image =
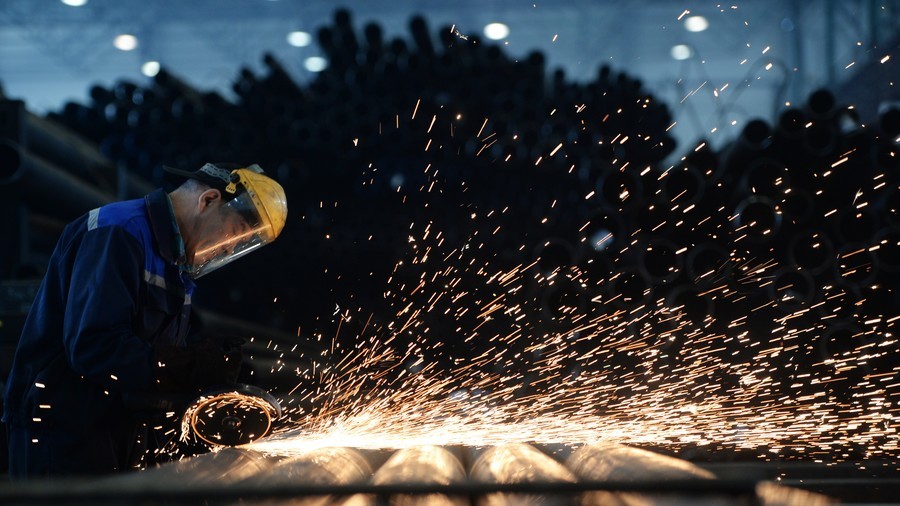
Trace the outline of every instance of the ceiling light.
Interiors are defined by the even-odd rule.
[[[122,34],[115,37],[113,43],[116,48],[123,51],[130,51],[136,48],[138,44],[138,40],[135,36],[128,34]]]
[[[484,29],[484,33],[487,38],[494,40],[500,40],[506,38],[510,32],[509,28],[506,24],[500,23],[491,23],[486,25]]]
[[[700,32],[706,30],[709,26],[708,20],[703,16],[696,15],[686,18],[684,24],[687,31],[694,32]]]
[[[84,6],[87,2],[89,0],[61,0],[62,3],[69,6],[75,7],[79,7]]]
[[[327,68],[328,64],[327,59],[320,57],[315,56],[307,58],[304,62],[304,66],[308,71],[313,72],[319,72]]]
[[[676,60],[685,60],[689,58],[693,55],[693,51],[691,47],[683,44],[679,44],[672,47],[670,53],[672,58]]]
[[[154,77],[159,73],[160,69],[160,63],[157,61],[147,61],[141,66],[141,71],[145,76],[150,77]]]
[[[311,37],[309,33],[301,31],[294,31],[287,34],[287,41],[291,46],[298,47],[303,47],[308,46],[311,42]]]

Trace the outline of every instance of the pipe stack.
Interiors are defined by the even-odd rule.
[[[0,500],[7,504],[63,496],[68,504],[94,504],[113,499],[116,504],[131,504],[149,500],[163,501],[167,504],[230,504],[310,506],[325,504],[359,505],[382,504],[466,505],[547,504],[645,505],[722,504],[781,506],[832,504],[824,496],[762,480],[723,480],[689,462],[645,450],[606,443],[582,446],[566,458],[554,457],[527,443],[510,443],[488,448],[453,449],[435,446],[412,447],[396,451],[385,461],[372,452],[338,447],[313,449],[290,457],[265,456],[251,450],[231,448],[174,462],[143,471],[114,477],[80,481],[65,487],[43,482],[0,486]]]

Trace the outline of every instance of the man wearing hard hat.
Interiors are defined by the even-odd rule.
[[[276,239],[284,227],[287,209],[283,188],[256,165],[208,164],[196,171],[165,170],[189,178],[170,194],[158,189],[141,199],[116,203],[95,209],[68,225],[61,235],[25,324],[8,381],[3,419],[8,426],[10,477],[15,478],[83,474],[98,474],[137,468],[151,462],[154,448],[148,437],[153,427],[133,409],[130,399],[174,392],[188,392],[235,379],[241,350],[229,352],[206,341],[193,344],[189,321],[194,280]]]

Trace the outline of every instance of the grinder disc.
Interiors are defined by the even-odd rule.
[[[183,435],[189,431],[202,441],[215,446],[236,446],[251,443],[267,435],[271,429],[272,421],[281,416],[281,407],[277,400],[266,391],[254,386],[241,384],[231,388],[206,393],[194,401],[186,411],[182,423]]]

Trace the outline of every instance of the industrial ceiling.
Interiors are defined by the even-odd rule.
[[[787,103],[800,101],[818,87],[837,87],[864,71],[881,86],[874,98],[881,102],[898,99],[892,83],[898,56],[896,52],[900,1],[707,1],[495,0],[491,1],[375,0],[345,2],[285,0],[4,0],[0,5],[0,83],[8,97],[24,99],[33,112],[58,111],[67,100],[85,102],[91,84],[109,86],[122,79],[144,84],[149,78],[141,73],[142,64],[153,60],[198,88],[231,94],[230,88],[242,68],[261,69],[263,53],[273,53],[300,83],[310,80],[314,74],[303,66],[307,58],[323,54],[316,41],[317,28],[329,23],[340,6],[348,9],[359,32],[370,22],[380,24],[388,36],[409,39],[409,19],[415,14],[424,15],[436,40],[438,30],[453,29],[459,37],[480,37],[486,44],[485,25],[500,21],[509,27],[509,35],[496,42],[517,58],[536,50],[545,54],[548,72],[562,68],[570,80],[592,80],[601,64],[638,78],[671,108],[678,123],[671,134],[682,144],[705,137],[715,144],[729,139],[753,116],[771,120]],[[297,30],[311,34],[312,42],[303,48],[290,45],[286,35]],[[112,45],[119,34],[135,35],[138,46],[126,52]],[[709,28],[692,33],[685,21],[694,16],[705,16]]]

